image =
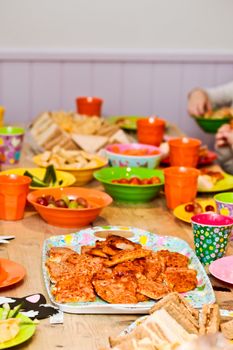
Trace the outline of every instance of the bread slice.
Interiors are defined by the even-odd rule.
[[[224,337],[231,340],[233,339],[233,319],[229,321],[221,324],[220,328],[222,333],[223,333]]]
[[[219,306],[216,304],[206,304],[202,306],[202,311],[200,319],[200,333],[201,335],[208,334],[213,334],[218,332],[219,331],[220,323],[220,315]]]
[[[108,143],[108,137],[104,136],[92,135],[90,135],[72,134],[71,136],[73,141],[82,149],[87,152],[94,153],[101,149],[103,147]]]
[[[150,313],[154,313],[156,311],[162,308],[166,310],[188,333],[193,334],[199,334],[199,314],[198,310],[194,309],[182,296],[177,293],[170,293],[161,300],[154,305],[150,311]]]
[[[197,323],[199,319],[199,311],[191,306],[191,304],[182,296],[179,293],[175,292],[173,293],[171,293],[159,301],[151,308],[149,312],[150,314],[160,309],[166,307],[164,306],[171,304],[169,303],[174,303],[179,307],[183,306],[194,319],[195,319]]]

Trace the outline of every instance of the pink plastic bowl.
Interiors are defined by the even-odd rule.
[[[215,213],[201,213],[203,214],[198,214],[192,217],[191,220],[193,223],[198,224],[212,226],[229,226],[233,225],[233,218]]]
[[[159,165],[161,158],[162,153],[160,149],[154,146],[135,143],[130,144],[116,144],[110,145],[106,147],[106,156],[109,162],[109,165],[115,167],[144,167],[154,169]],[[127,150],[139,151],[142,150],[147,150],[149,153],[156,152],[156,154],[142,155],[133,155],[123,154]],[[116,153],[116,149],[118,150]]]

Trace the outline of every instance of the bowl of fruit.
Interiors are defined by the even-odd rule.
[[[67,187],[73,185],[76,181],[75,176],[68,172],[55,170],[54,165],[50,165],[46,168],[21,168],[9,169],[1,172],[1,174],[9,175],[10,174],[29,176],[32,180],[30,185],[30,189],[37,189],[50,187],[54,188]]]
[[[162,153],[158,147],[135,143],[130,144],[113,144],[106,147],[105,152],[107,158],[110,166],[115,167],[142,167],[154,169],[159,165],[161,159]]]
[[[119,201],[137,203],[141,203],[148,202],[152,200],[158,195],[164,184],[164,178],[163,171],[155,169],[141,168],[119,167],[108,167],[95,172],[94,176],[98,181],[102,183],[106,191],[114,200]]]
[[[107,194],[98,190],[75,187],[69,187],[65,188],[50,188],[33,191],[28,194],[27,198],[29,202],[46,222],[52,225],[62,227],[71,228],[82,227],[86,226],[95,220],[96,218],[105,207],[111,204],[112,198]]]

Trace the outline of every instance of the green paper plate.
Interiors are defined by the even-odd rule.
[[[32,320],[29,318],[21,314],[18,314],[17,318],[19,318],[25,323],[19,324],[20,330],[16,337],[10,340],[3,343],[0,343],[0,349],[7,349],[20,344],[26,341],[33,336],[34,333],[36,329],[36,327]],[[1,317],[3,310],[4,309],[0,308],[0,320],[1,318]]]
[[[233,189],[233,176],[226,173],[224,173],[224,177],[223,179],[218,181],[213,187],[209,189],[202,187],[199,186],[198,188],[198,192],[220,192],[229,190]]]

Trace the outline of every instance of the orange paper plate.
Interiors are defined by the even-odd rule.
[[[0,258],[0,288],[2,288],[7,287],[19,282],[20,281],[25,277],[26,272],[23,266],[13,261],[6,259]]]

